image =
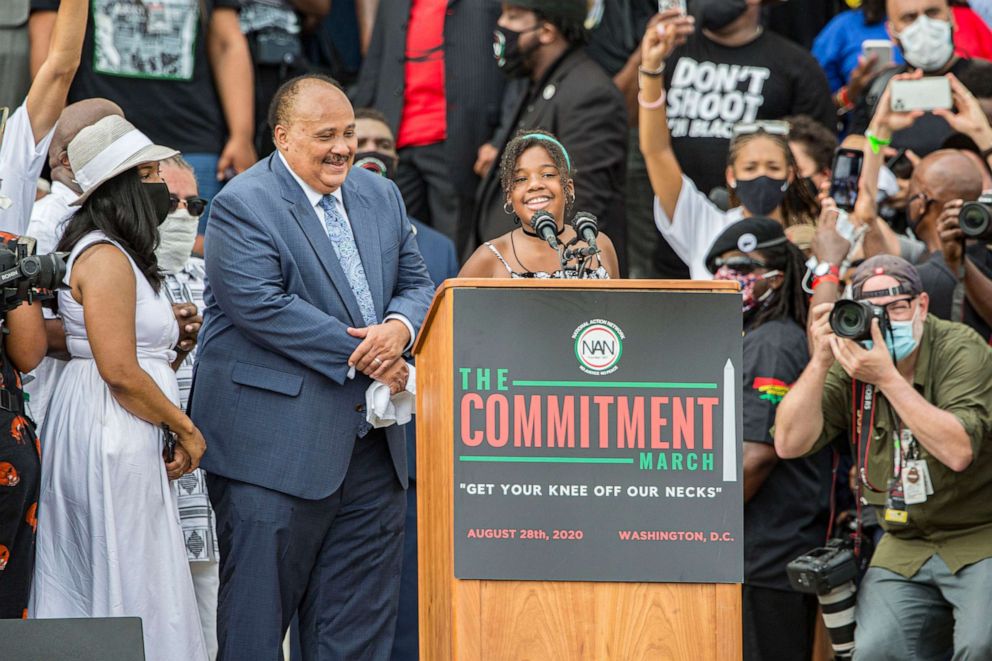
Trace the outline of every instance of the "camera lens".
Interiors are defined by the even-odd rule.
[[[962,206],[959,218],[959,224],[963,234],[967,237],[972,238],[989,238],[992,230],[992,211],[990,207],[980,202],[971,202]]]
[[[838,301],[831,313],[830,320],[831,329],[837,336],[857,340],[863,337],[866,329],[869,328],[867,311],[863,305],[857,301]]]

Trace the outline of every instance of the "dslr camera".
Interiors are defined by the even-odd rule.
[[[36,254],[36,240],[30,237],[19,237],[0,232],[0,314],[5,314],[19,306],[24,301],[32,302],[37,299],[43,300],[52,297],[38,290],[53,290],[64,287],[63,282],[67,272],[65,258],[67,253]]]
[[[840,539],[832,539],[823,547],[814,549],[788,563],[786,570],[792,588],[799,592],[816,595],[821,607],[825,623],[834,653],[834,658],[840,660],[851,659],[854,651],[856,588],[855,580],[859,572],[858,563],[852,551],[850,543]]]
[[[845,299],[837,302],[831,312],[829,319],[830,326],[834,334],[840,337],[856,341],[872,340],[871,327],[872,319],[878,319],[880,329],[884,336],[888,336],[891,330],[886,309],[868,302]]]
[[[959,214],[959,226],[966,238],[981,240],[987,242],[992,241],[992,193],[984,193],[977,201],[965,203],[962,207]]]

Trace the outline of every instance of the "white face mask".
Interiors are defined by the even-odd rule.
[[[176,212],[169,214],[159,227],[160,243],[155,252],[160,269],[164,272],[174,274],[182,270],[191,256],[191,252],[197,235],[198,218],[190,215],[185,208],[179,208]]]
[[[905,60],[910,64],[926,72],[938,71],[950,61],[954,53],[954,45],[952,37],[952,28],[949,21],[933,19],[921,14],[917,19],[896,36],[899,42]]]

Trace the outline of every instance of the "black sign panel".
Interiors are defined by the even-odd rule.
[[[696,582],[741,582],[743,513],[741,438],[741,309],[739,295],[644,291],[463,289],[455,293],[454,393],[455,573],[459,579]]]

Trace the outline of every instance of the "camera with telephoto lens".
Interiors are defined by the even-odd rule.
[[[984,193],[977,201],[965,203],[962,207],[959,214],[959,227],[966,238],[982,240],[987,242],[992,240],[992,193]]]
[[[23,302],[51,297],[38,290],[53,290],[64,287],[63,281],[67,272],[65,260],[67,253],[54,253],[35,255],[36,241],[29,237],[17,237],[0,232],[0,310],[3,314],[19,306]]]
[[[878,319],[880,329],[884,336],[890,329],[889,320],[885,308],[863,301],[845,299],[837,302],[831,312],[829,319],[830,326],[834,334],[840,337],[856,341],[872,340],[871,325],[872,319]]]
[[[856,589],[855,580],[858,574],[858,565],[849,542],[838,539],[831,539],[826,546],[812,550],[788,563],[786,570],[792,588],[799,592],[816,595],[821,607],[824,621],[836,659],[852,659],[854,648]]]

